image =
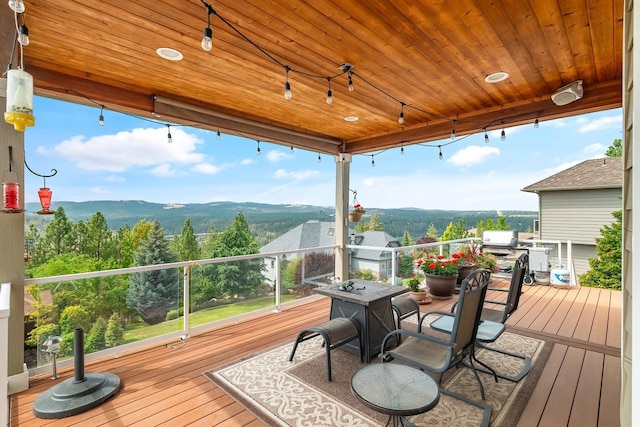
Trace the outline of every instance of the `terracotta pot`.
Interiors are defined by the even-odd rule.
[[[425,273],[426,282],[430,292],[431,296],[436,298],[443,299],[447,299],[451,298],[454,292],[457,282],[457,276],[446,276],[434,275]]]
[[[352,212],[348,215],[350,223],[351,222],[359,222],[362,216],[362,214],[358,212]]]
[[[459,272],[457,280],[457,285],[461,285],[462,281],[472,272],[478,268],[475,264],[471,264],[473,265],[468,265],[460,266],[459,268]]]
[[[415,292],[413,291],[409,291],[409,294],[411,298],[418,302],[423,301],[426,299],[427,295],[427,291],[426,290],[423,290]]]

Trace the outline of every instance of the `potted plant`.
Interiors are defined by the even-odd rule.
[[[497,258],[495,255],[488,253],[480,253],[477,260],[476,264],[478,268],[486,269],[492,272],[497,272]]]
[[[353,210],[349,213],[349,220],[352,222],[359,222],[362,216],[366,211],[358,202],[354,206]]]
[[[451,298],[455,290],[458,274],[458,263],[457,259],[444,259],[442,255],[435,256],[431,254],[427,255],[417,260],[418,267],[423,271],[428,288],[430,293],[433,297],[445,299]]]
[[[421,287],[423,276],[412,273],[411,276],[407,282],[407,287],[410,289],[409,293],[410,297],[414,299],[415,301],[420,302],[427,300],[427,290]]]

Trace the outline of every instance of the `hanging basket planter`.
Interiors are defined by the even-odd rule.
[[[348,216],[350,222],[358,222],[361,220],[362,214],[362,213],[357,212],[353,211],[355,212],[350,212]]]

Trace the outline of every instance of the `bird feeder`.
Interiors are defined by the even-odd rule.
[[[16,172],[12,170],[12,146],[9,146],[9,170],[3,172],[3,181],[2,185],[3,189],[3,212],[8,213],[17,213],[22,212],[20,205],[20,187],[18,181],[18,177]]]
[[[33,77],[26,72],[20,69],[11,69],[7,71],[7,83],[6,108],[4,116],[6,122],[13,125],[15,130],[24,132],[27,126],[34,126],[35,120],[33,113]]]

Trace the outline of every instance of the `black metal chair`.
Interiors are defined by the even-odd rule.
[[[485,299],[481,315],[481,322],[478,328],[476,339],[476,346],[523,360],[523,367],[519,373],[511,376],[497,372],[490,367],[476,359],[481,366],[478,370],[489,373],[497,377],[517,382],[530,372],[531,364],[530,357],[492,346],[486,345],[496,341],[506,329],[505,322],[518,307],[525,275],[528,268],[528,253],[522,253],[515,263],[509,288],[488,288],[489,291],[503,292],[508,293],[505,300],[491,300]],[[430,328],[442,332],[447,332],[451,330],[453,321],[453,314],[457,308],[454,303],[451,314],[445,313],[439,318],[430,323]],[[493,308],[501,305],[502,309]]]
[[[480,386],[481,395],[484,401],[484,389],[480,378],[474,366],[473,354],[475,339],[490,276],[490,272],[485,269],[478,269],[468,276],[462,283],[460,297],[457,305],[458,309],[454,315],[452,329],[448,339],[444,339],[422,333],[421,325],[425,318],[434,312],[425,313],[420,318],[418,332],[400,329],[390,332],[384,337],[381,350],[381,359],[386,362],[395,359],[414,366],[420,369],[438,374],[439,383],[446,371],[468,359],[469,363]],[[402,343],[393,349],[386,348],[398,341],[399,336],[403,337]],[[462,400],[477,405],[477,403],[459,395]]]

